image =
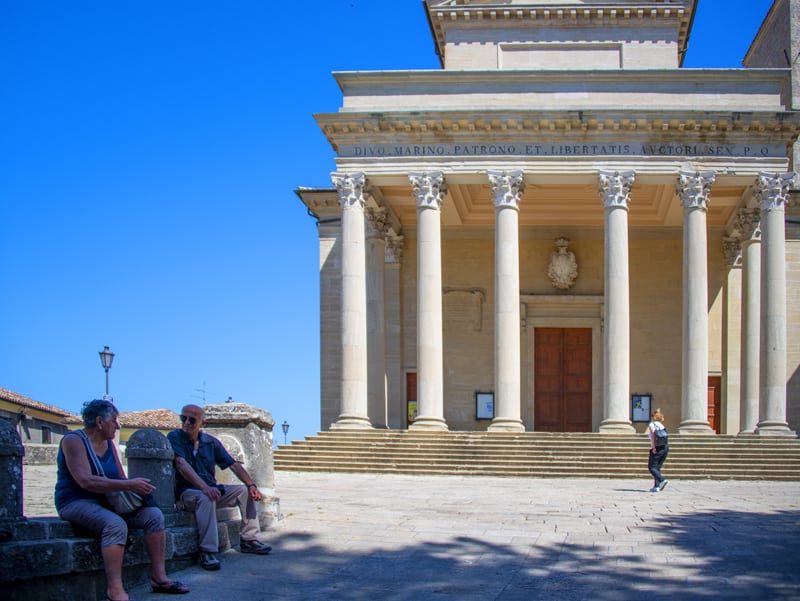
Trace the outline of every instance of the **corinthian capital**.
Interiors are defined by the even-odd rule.
[[[743,240],[760,240],[761,235],[760,226],[760,221],[761,217],[760,210],[756,208],[751,209],[747,208],[742,208],[737,212],[738,228]]]
[[[707,210],[709,193],[715,180],[715,172],[711,171],[701,172],[693,172],[681,171],[676,189],[677,194],[680,196],[683,208],[687,209],[692,208]]]
[[[793,180],[794,173],[775,174],[762,172],[759,175],[755,193],[761,207],[761,211],[767,212],[777,210],[784,211],[786,206],[789,201],[789,193]]]
[[[518,210],[520,198],[524,190],[525,186],[522,171],[489,171],[488,176],[493,196],[494,204],[495,208],[509,207]]]
[[[442,172],[424,172],[422,173],[409,173],[409,177],[416,200],[417,208],[420,209],[427,208],[440,209],[443,197],[446,193],[447,189],[446,183]]]
[[[356,207],[363,209],[365,204],[366,180],[364,173],[359,172],[355,173],[344,173],[332,172],[331,177],[332,181],[339,194],[340,203],[343,209]]]
[[[621,207],[627,209],[629,201],[630,191],[635,179],[635,171],[614,172],[608,171],[599,171],[599,185],[598,190],[603,200],[604,208]]]
[[[370,207],[365,210],[366,224],[366,237],[369,239],[384,239],[388,229],[388,214],[387,209],[380,207]]]
[[[726,265],[730,267],[736,267],[741,266],[742,262],[741,258],[742,242],[740,238],[736,237],[725,237],[722,241]]]
[[[388,263],[399,263],[402,261],[403,251],[403,243],[404,239],[403,236],[391,236],[386,239],[385,260]]]

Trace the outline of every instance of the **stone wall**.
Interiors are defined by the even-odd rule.
[[[47,601],[59,599],[104,599],[106,584],[98,539],[56,517],[27,518],[23,511],[23,457],[26,452],[15,429],[6,420],[0,420],[0,480],[9,485],[0,488],[0,596],[18,601]],[[174,504],[174,482],[173,453],[167,439],[158,430],[144,429],[136,432],[129,441],[126,450],[129,477],[148,477],[156,487],[155,498],[165,515],[167,571],[172,571],[192,565],[199,554],[195,514],[176,510]],[[279,499],[275,496],[272,472],[272,418],[268,413],[238,403],[206,407],[210,426],[224,424],[226,444],[240,450],[239,456],[261,489],[264,499],[259,508],[259,520],[263,530],[280,518]],[[144,546],[142,531],[131,530],[123,567],[126,586],[131,587],[144,583],[149,577],[149,557]],[[220,552],[239,545],[240,518],[235,507],[218,510]]]

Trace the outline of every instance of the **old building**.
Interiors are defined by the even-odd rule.
[[[78,418],[74,414],[62,409],[38,401],[4,388],[0,388],[0,418],[7,420],[15,427],[23,444],[51,444],[58,443],[63,435],[69,431],[68,420]]]
[[[299,188],[297,193],[317,219],[320,249],[321,427],[439,430],[634,432],[651,408],[662,407],[670,427],[684,433],[749,433],[791,435],[800,423],[800,313],[793,299],[800,298],[800,241],[790,206],[794,191],[792,150],[800,130],[800,79],[783,57],[798,55],[799,3],[795,0],[776,0],[741,69],[682,69],[697,0],[426,0],[425,5],[442,70],[334,73],[344,97],[340,110],[315,116],[337,155],[331,189]]]

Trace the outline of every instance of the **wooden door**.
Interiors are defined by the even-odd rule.
[[[534,430],[558,432],[590,432],[592,427],[592,328],[535,328],[535,337],[534,359],[535,363],[534,418]]]
[[[717,433],[720,433],[721,401],[721,376],[709,376],[708,381],[708,419],[710,427]]]

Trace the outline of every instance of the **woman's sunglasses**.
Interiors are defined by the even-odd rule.
[[[180,415],[180,421],[183,423],[187,421],[187,419],[190,425],[195,425],[197,421],[195,417],[183,415]]]

